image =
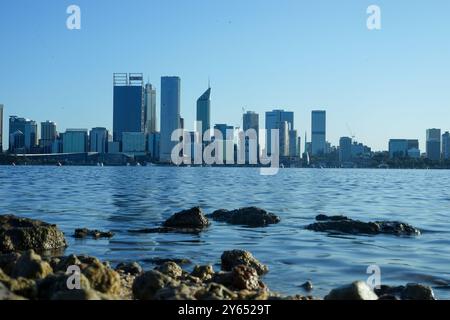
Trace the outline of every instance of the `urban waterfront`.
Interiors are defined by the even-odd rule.
[[[183,168],[154,166],[140,167],[84,167],[0,166],[0,214],[9,213],[57,224],[65,233],[70,243],[65,253],[90,254],[115,264],[124,261],[138,261],[146,268],[152,267],[151,258],[188,258],[195,264],[212,263],[218,271],[219,256],[225,250],[241,248],[250,251],[271,269],[263,279],[272,290],[288,294],[302,293],[301,284],[308,280],[314,283],[313,296],[324,296],[332,288],[360,279],[367,280],[366,268],[370,265],[378,265],[381,269],[382,284],[403,285],[409,282],[418,282],[432,286],[439,299],[450,299],[450,274],[448,267],[450,260],[450,193],[446,188],[450,182],[450,172],[433,170],[387,170],[281,169],[276,176],[261,176],[258,169],[246,168]],[[208,214],[219,208],[232,209],[247,206],[258,206],[279,215],[282,222],[265,228],[247,228],[215,222],[205,231],[199,234],[135,234],[127,231],[156,226],[174,213],[198,205]],[[398,220],[412,224],[424,232],[419,237],[367,236],[332,236],[303,229],[319,214],[335,215],[340,214],[365,221]],[[111,240],[76,240],[70,236],[79,227],[114,231],[116,235]]]

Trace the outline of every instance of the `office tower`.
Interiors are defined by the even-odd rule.
[[[91,129],[91,130],[89,134],[89,152],[106,153],[107,151],[109,136],[109,134],[107,129],[102,127],[98,127]]]
[[[252,111],[248,111],[243,114],[243,127],[244,133],[251,129],[255,130],[256,134],[256,141],[253,142],[256,144],[256,150],[250,150],[250,137],[246,135],[245,138],[245,162],[248,164],[250,160],[250,156],[251,152],[256,152],[255,156],[252,160],[259,161],[259,125],[259,114]]]
[[[390,158],[402,158],[407,156],[408,148],[408,140],[406,139],[390,139],[389,142],[389,154]]]
[[[63,153],[83,153],[88,151],[88,129],[67,129],[62,138],[63,144]]]
[[[0,104],[0,153],[4,152],[3,151],[3,113],[4,105],[2,104]]]
[[[348,137],[341,137],[339,143],[339,161],[342,163],[351,161],[352,157],[352,138]]]
[[[297,153],[298,151],[297,156],[300,157],[301,157],[301,138],[302,137],[298,136],[297,144],[298,148]]]
[[[426,132],[426,154],[428,159],[433,161],[437,161],[440,160],[441,156],[441,131],[442,130],[433,128],[434,129],[428,129]]]
[[[294,113],[282,110],[274,110],[266,113],[266,146],[267,154],[271,156],[271,130],[276,129],[280,130],[283,122],[288,122],[288,130],[294,130]],[[281,132],[279,135],[280,138],[279,145],[281,145]]]
[[[161,77],[161,110],[160,114],[161,120],[160,131],[160,162],[171,162],[171,155],[173,148],[177,145],[178,141],[171,141],[171,136],[174,131],[180,128],[181,124],[180,117],[180,91],[181,81],[179,77]]]
[[[279,138],[280,142],[279,147],[279,155],[284,157],[289,156],[290,141],[289,140],[289,129],[290,127],[288,122],[283,120],[280,124],[279,133]]]
[[[443,159],[450,159],[450,134],[447,130],[442,136],[442,153]]]
[[[153,132],[155,133],[151,133],[148,138],[148,146],[147,148],[151,158],[154,160],[159,160],[160,154],[159,147],[160,149],[160,133],[158,132]]]
[[[140,73],[135,74],[119,73],[113,73],[113,141],[121,141],[123,131],[124,132],[144,132],[144,92],[143,75]]]
[[[152,84],[147,83],[145,87],[145,112],[144,116],[145,120],[145,132],[149,134],[157,131],[157,127],[156,106],[156,90],[152,85]]]
[[[199,126],[201,122],[201,126],[202,130],[203,131],[199,132],[199,128],[197,128],[197,132],[199,133],[201,138],[200,140],[203,141],[203,138],[206,131],[211,129],[210,116],[211,101],[210,98],[211,92],[211,88],[209,88],[198,98],[197,102],[197,106],[196,121]]]
[[[227,149],[227,146],[233,144],[233,153],[234,151],[234,127],[226,124],[216,124],[214,127],[215,132],[217,130],[219,131],[221,135],[221,139],[218,138],[220,137],[215,137],[215,141],[221,141],[218,143],[222,143],[223,148],[222,155],[222,160],[225,165],[228,153],[232,151],[231,149]],[[234,161],[234,156],[233,159]]]
[[[146,153],[147,146],[146,135],[145,133],[135,132],[125,132],[123,133],[122,142],[122,151],[123,153],[127,153],[135,155],[140,154],[142,155]]]
[[[11,116],[9,120],[9,133],[10,137],[13,134],[17,133],[18,131],[23,134],[23,146],[18,147],[18,146],[13,144],[11,138],[10,140],[10,145],[9,150],[14,153],[14,149],[21,148],[25,149],[19,151],[23,153],[30,152],[37,144],[37,125],[35,121],[17,117],[18,116]],[[21,140],[19,138],[19,143]]]
[[[297,130],[290,130],[289,133],[289,156],[291,157],[295,157],[299,155],[299,151],[298,151],[300,146],[298,143],[298,137]]]
[[[311,143],[312,155],[322,155],[326,153],[326,111],[314,110],[316,111],[312,111],[312,130]]]
[[[41,136],[39,141],[39,145],[42,150],[43,153],[52,153],[52,145],[53,143],[57,138],[56,123],[46,120],[48,121],[42,122],[41,123]]]

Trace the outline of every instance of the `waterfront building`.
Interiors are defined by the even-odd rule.
[[[171,163],[171,155],[173,148],[177,145],[178,141],[172,141],[171,136],[174,131],[181,128],[182,126],[180,118],[180,105],[181,81],[179,77],[161,77],[161,111],[160,113],[161,117],[160,148],[160,162]]]
[[[433,128],[434,129],[428,129],[426,132],[426,154],[428,159],[433,161],[437,161],[441,159],[441,131],[442,130]]]
[[[311,147],[312,155],[324,155],[326,152],[326,111],[322,110],[312,110],[311,127]]]
[[[419,150],[419,141],[416,139],[390,139],[389,142],[389,154],[390,158],[401,158],[409,156],[410,151],[411,149],[411,155],[415,155],[415,150]]]
[[[113,73],[113,141],[121,141],[123,132],[144,132],[144,86],[142,73],[131,74],[123,73]]]
[[[108,141],[108,146],[107,150],[108,154],[116,154],[120,153],[120,142],[114,141]]]
[[[281,109],[277,110],[273,110],[266,113],[266,124],[265,122],[266,128],[266,147],[267,155],[271,155],[272,150],[271,149],[271,130],[274,129],[280,130],[283,122],[287,122],[287,128],[288,132],[294,129],[294,112],[285,111]],[[283,142],[286,146],[286,141],[282,142],[282,135],[279,131],[279,136],[280,156],[281,154],[281,145]],[[288,141],[287,146],[290,146]]]
[[[88,129],[67,129],[63,136],[62,140],[63,144],[63,153],[83,153],[88,151]]]
[[[450,159],[450,134],[447,130],[442,136],[442,153],[443,159],[447,160]]]
[[[210,116],[211,102],[210,98],[211,94],[211,88],[209,88],[198,98],[197,102],[196,117],[197,124],[200,125],[201,123],[201,129],[202,127],[201,133],[197,127],[197,131],[200,135],[201,139],[201,141],[203,141],[204,133],[205,135],[206,131],[211,129]],[[208,138],[207,141],[209,140]]]
[[[142,155],[146,153],[147,147],[146,134],[142,132],[124,132],[122,138],[122,152],[124,153],[136,155]]]
[[[89,152],[105,153],[107,152],[108,142],[108,138],[109,134],[107,129],[102,127],[98,127],[91,129],[91,130],[89,134]]]
[[[156,89],[149,83],[147,83],[145,87],[145,112],[144,116],[145,120],[145,133],[150,134],[157,131],[157,127],[156,104]]]
[[[234,127],[226,124],[216,124],[214,127],[214,131],[218,130],[220,133],[221,137],[216,136],[214,137],[214,141],[218,141],[219,143],[219,148],[221,143],[222,145],[222,159],[221,159],[225,165],[226,164],[227,156],[229,156],[230,157],[229,161],[234,161]],[[233,153],[233,157],[232,159],[230,154],[227,153]],[[229,147],[229,148],[226,147],[233,145],[233,148]]]
[[[290,130],[289,133],[289,156],[291,157],[295,157],[299,155],[299,149],[300,145],[298,143],[298,135],[297,130]]]
[[[251,160],[255,161],[259,161],[260,154],[259,151],[259,114],[255,112],[251,111],[247,111],[247,112],[243,114],[243,128],[244,134],[247,130],[251,129],[255,130],[256,134],[256,141],[251,141],[251,137],[245,135],[245,164],[249,164]],[[250,150],[251,142],[256,145],[256,150]],[[256,152],[256,157],[250,158],[250,152]]]
[[[63,153],[63,143],[61,138],[58,138],[54,140],[51,145],[51,152],[52,154],[56,154]]]
[[[341,137],[339,141],[339,160],[341,163],[350,162],[352,159],[352,138],[348,137]]]
[[[35,121],[23,118],[20,118],[16,116],[11,116],[9,120],[9,135],[15,134],[18,130],[23,134],[23,138],[24,142],[22,147],[19,147],[26,149],[20,152],[26,153],[36,147],[37,143],[38,134],[37,133],[37,124]],[[16,148],[19,148],[17,145],[12,144],[10,139],[10,143],[9,150],[14,153]],[[18,140],[20,143],[21,139]]]
[[[150,134],[149,133],[148,142],[148,153],[150,154],[151,158],[155,160],[159,160],[160,154],[160,133],[158,132],[154,132]]]
[[[3,115],[4,105],[2,104],[0,104],[0,153],[4,152],[3,151]]]
[[[52,146],[53,142],[57,139],[57,137],[56,123],[48,120],[44,122],[41,122],[41,136],[39,142],[39,146],[41,149],[43,154],[44,153],[52,153]]]

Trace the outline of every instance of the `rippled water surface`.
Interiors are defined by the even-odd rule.
[[[147,167],[0,167],[0,212],[35,218],[58,224],[68,237],[70,245],[65,253],[90,254],[109,261],[113,264],[124,260],[141,262],[147,268],[153,267],[149,261],[153,258],[188,258],[197,264],[211,263],[219,270],[220,256],[224,250],[239,248],[249,250],[261,261],[270,266],[270,272],[264,279],[271,289],[287,294],[304,293],[299,286],[309,278],[315,285],[313,295],[323,296],[332,288],[354,280],[367,279],[366,268],[374,263],[381,267],[383,284],[405,284],[409,282],[421,282],[433,286],[438,298],[450,299],[450,232],[450,171],[414,170],[371,170],[283,169],[275,176],[261,176],[258,169],[238,168],[180,168],[151,166]],[[218,208],[230,209],[253,205],[261,207],[280,215],[282,222],[278,225],[254,229],[215,223],[205,232],[198,235],[174,234],[133,234],[127,230],[156,226],[176,211],[194,206],[201,206],[207,214]],[[304,230],[304,226],[314,221],[314,216],[321,214],[344,214],[364,221],[385,219],[406,221],[423,230],[423,236],[412,238],[385,236],[352,236],[340,237]],[[116,231],[116,236],[110,240],[76,240],[70,237],[78,226]]]

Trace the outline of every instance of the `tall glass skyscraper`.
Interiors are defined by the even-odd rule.
[[[287,130],[294,130],[294,113],[282,110],[274,110],[266,113],[266,146],[267,154],[271,156],[271,130],[276,129],[280,130],[283,122],[287,122],[288,125]],[[284,143],[281,139],[282,139],[282,134],[279,135],[280,139],[279,144],[280,146]]]
[[[433,128],[434,129],[428,129],[426,132],[426,152],[427,158],[431,160],[436,161],[440,160],[441,156],[441,131],[442,130]]]
[[[248,129],[252,129],[256,131],[256,158],[254,160],[258,161],[260,156],[259,153],[259,114],[252,111],[247,111],[247,112],[243,114],[243,129],[245,133]],[[251,159],[250,156],[250,152],[255,152],[254,150],[250,151],[250,137],[245,136],[245,162],[248,164]]]
[[[56,123],[48,120],[44,122],[41,122],[41,136],[39,141],[39,145],[42,150],[43,153],[51,153],[52,149],[52,145],[53,143],[57,138]]]
[[[143,75],[139,73],[140,74],[114,73],[113,78],[114,91],[113,94],[113,141],[121,141],[123,132],[144,132],[144,92]]]
[[[144,114],[145,122],[145,132],[150,134],[156,132],[157,130],[156,106],[156,90],[152,85],[152,84],[147,83],[145,87],[145,110]]]
[[[443,159],[450,159],[450,134],[447,130],[442,136],[442,153]]]
[[[160,139],[160,162],[171,162],[171,152],[178,142],[176,141],[171,141],[171,136],[173,132],[181,127],[180,112],[181,81],[179,77],[161,77],[161,110],[160,114],[161,118]]]
[[[10,138],[9,149],[12,153],[16,149],[21,148],[25,148],[24,152],[30,152],[37,144],[38,133],[37,130],[37,124],[35,121],[17,117],[18,116],[11,116],[9,120],[9,132]],[[19,134],[23,134],[23,139],[20,139],[21,143],[18,145],[14,143],[16,140],[12,138],[13,134],[16,138]]]
[[[92,152],[105,153],[107,152],[108,140],[108,136],[109,134],[107,129],[102,127],[96,127],[91,130],[89,134],[89,151]]]
[[[4,107],[1,103],[0,106],[0,153],[4,152],[3,151],[3,109]]]
[[[210,98],[211,92],[211,88],[209,88],[198,98],[197,102],[197,106],[196,121],[201,123],[202,129],[202,133],[197,130],[201,136],[201,140],[203,140],[203,136],[206,131],[211,129],[210,118],[210,113],[211,103]]]
[[[326,111],[320,110],[321,111],[315,110],[317,111],[312,111],[312,123],[311,128],[312,132],[311,139],[311,143],[312,155],[322,155],[326,153]]]

